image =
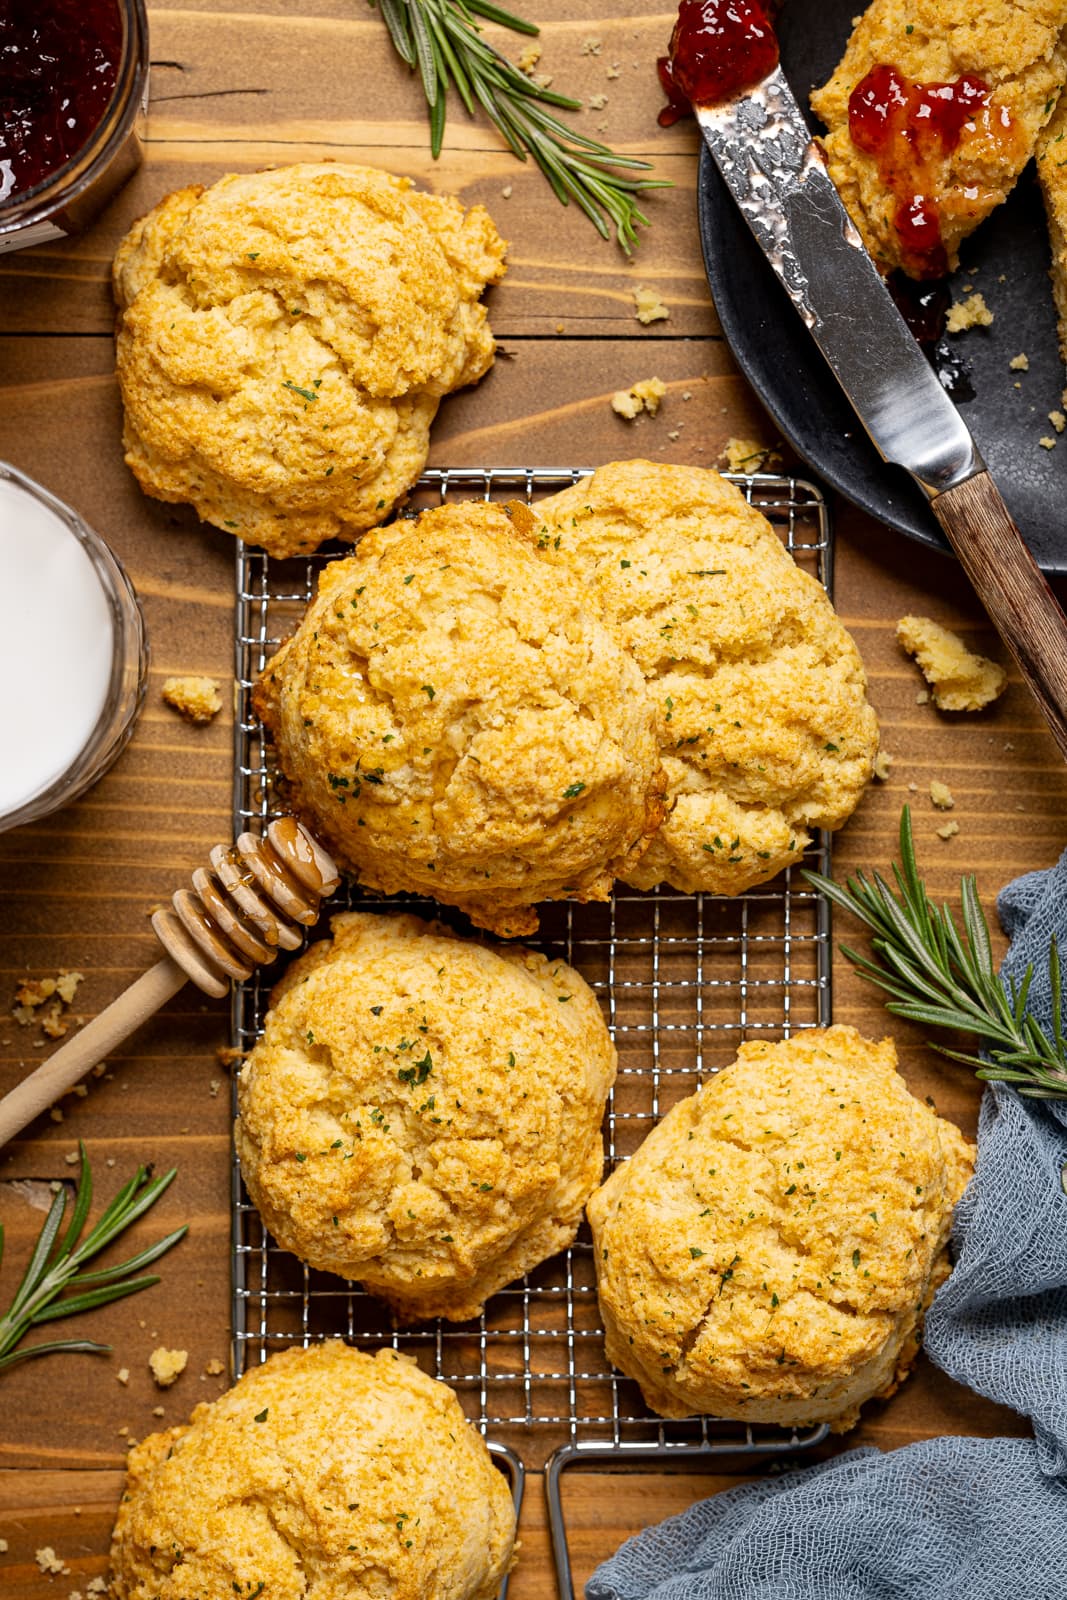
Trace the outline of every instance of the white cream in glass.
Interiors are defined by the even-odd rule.
[[[125,746],[142,697],[147,656],[142,618],[134,591],[120,564],[98,535],[72,510],[13,467],[0,464],[0,830],[31,821],[65,805],[97,780]]]

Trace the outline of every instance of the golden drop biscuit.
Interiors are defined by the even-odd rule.
[[[588,600],[641,669],[655,706],[660,753],[668,783],[668,814],[647,851],[619,874],[639,889],[664,881],[685,892],[740,893],[798,860],[816,828],[837,829],[851,815],[872,775],[879,734],[859,653],[821,586],[795,564],[768,521],[716,471],[635,460],[613,463],[535,507],[541,559],[579,579]]]
[[[331,940],[315,944],[292,965],[273,994],[265,1030],[240,1073],[235,1140],[247,1188],[276,1240],[314,1267],[360,1281],[405,1320],[441,1316],[460,1321],[479,1315],[488,1296],[574,1241],[585,1202],[603,1174],[601,1119],[615,1073],[616,1055],[593,993],[573,968],[518,946],[490,948],[413,917],[353,913],[333,918]]]
[[[1039,138],[1036,151],[1038,175],[1043,195],[1051,245],[1051,277],[1058,320],[1060,353],[1067,364],[1067,97],[1061,95],[1054,114]]]
[[[873,67],[888,65],[922,85],[951,83],[966,75],[980,79],[990,90],[988,105],[972,118],[955,147],[937,157],[919,183],[925,200],[936,205],[949,270],[956,269],[960,243],[1006,198],[1033,152],[1039,134],[1054,109],[1067,74],[1064,34],[1067,18],[1062,0],[875,0],[857,20],[842,59],[829,82],[811,95],[811,105],[829,130],[823,141],[830,174],[871,255],[886,272],[897,267],[914,270],[894,220],[901,197],[886,187],[876,157],[854,145],[849,128],[849,98]]]
[[[352,539],[384,518],[425,467],[431,424],[444,394],[480,378],[493,362],[494,344],[480,295],[503,276],[505,246],[485,209],[415,192],[409,181],[375,169],[340,163],[303,163],[266,172],[227,175],[206,190],[197,185],[169,195],[133,226],[116,253],[112,278],[118,307],[117,369],[124,406],[126,459],[145,492],[162,500],[191,503],[201,518],[279,556],[311,551],[328,538]]]
[[[736,1061],[671,1110],[628,1162],[619,1166],[588,1204],[608,1357],[637,1383],[651,1409],[673,1418],[698,1413],[795,1427],[829,1421],[837,1432],[855,1425],[864,1400],[891,1394],[906,1375],[918,1349],[924,1307],[949,1270],[946,1248],[953,1210],[973,1170],[974,1149],[957,1130],[913,1097],[897,1071],[894,1044],[868,1041],[848,1026],[802,1032],[781,1043],[745,1042]]]
[[[548,898],[607,899],[614,879],[645,849],[662,816],[662,785],[653,709],[637,666],[586,606],[580,585],[548,570],[532,548],[527,508],[469,503],[439,507],[366,536],[353,556],[327,565],[304,621],[263,670],[254,693],[256,709],[270,730],[297,809],[341,863],[372,890],[417,892],[463,909],[476,924],[506,935],[529,934],[538,926],[534,903]]]
[[[452,1391],[391,1349],[365,1354],[334,1339],[305,1349],[288,1349],[249,1369],[228,1393],[196,1407],[189,1423],[148,1437],[127,1456],[127,1481],[111,1545],[111,1593],[115,1600],[291,1600],[364,1600],[373,1593],[401,1600],[492,1600],[514,1560],[515,1514],[509,1489]]]

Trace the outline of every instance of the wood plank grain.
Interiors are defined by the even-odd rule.
[[[508,276],[487,298],[494,333],[503,340],[517,334],[555,335],[559,323],[573,333],[627,335],[638,341],[666,332],[675,337],[715,334],[719,328],[700,262],[695,209],[696,163],[689,157],[672,156],[660,165],[674,186],[649,197],[647,214],[654,219],[633,259],[625,257],[613,242],[602,240],[576,208],[558,206],[546,216],[545,181],[533,167],[519,165],[506,151],[457,151],[435,166],[415,136],[410,148],[367,143],[364,129],[349,129],[336,139],[327,139],[322,130],[304,124],[250,140],[245,130],[217,126],[208,132],[173,125],[168,138],[152,145],[151,159],[85,235],[0,257],[0,334],[111,334],[115,314],[109,276],[113,252],[134,219],[171,191],[195,183],[209,185],[228,172],[326,159],[380,167],[413,178],[420,187],[456,195],[466,204],[484,203],[509,245]],[[644,328],[635,319],[633,289],[640,284],[654,288],[671,310],[670,320]]]
[[[632,265],[552,199],[538,173],[515,164],[484,125],[453,117],[441,163],[429,160],[421,91],[388,50],[380,20],[354,0],[160,0],[152,9],[154,79],[146,167],[86,236],[0,260],[0,352],[0,452],[77,505],[117,548],[142,594],[154,652],[148,697],[131,748],[92,793],[60,815],[0,840],[0,1090],[45,1056],[44,1040],[6,1015],[17,978],[75,966],[87,974],[73,1010],[91,1015],[152,959],[155,945],[145,915],[230,828],[230,707],[206,730],[186,727],[158,699],[161,677],[179,669],[231,676],[232,543],[185,510],[145,500],[122,465],[111,347],[110,255],[132,218],[172,187],[270,163],[329,157],[380,164],[488,207],[511,242],[509,278],[489,299],[494,328],[507,351],[483,385],[446,401],[434,433],[435,464],[591,464],[630,455],[711,465],[729,436],[774,436],[723,347],[704,284],[695,222],[695,130],[658,130],[653,57],[664,47],[674,10],[624,4],[608,17],[590,0],[539,0],[542,62],[558,88],[608,102],[575,123],[654,162],[676,187],[648,201],[653,222]],[[229,1082],[214,1053],[226,1036],[226,1009],[187,990],[112,1058],[106,1075],[0,1156],[0,1216],[11,1241],[3,1283],[28,1250],[51,1181],[69,1182],[76,1138],[86,1138],[104,1195],[140,1160],[179,1165],[179,1180],[137,1235],[147,1240],[182,1219],[192,1228],[153,1289],[83,1324],[115,1347],[111,1356],[33,1362],[4,1378],[0,1444],[0,1588],[14,1600],[54,1600],[103,1571],[126,1439],[181,1417],[226,1380],[201,1376],[208,1361],[228,1354]],[[893,768],[835,842],[837,871],[889,863],[902,800],[913,803],[922,862],[935,892],[951,895],[963,870],[975,870],[987,897],[1016,872],[1053,861],[1067,840],[1066,773],[1016,675],[1000,702],[978,718],[947,718],[915,700],[920,678],[895,645],[892,622],[905,611],[928,611],[1004,659],[957,567],[841,507],[837,601],[865,656]],[[565,1499],[578,1581],[629,1534],[736,1480],[721,1476],[590,1474],[571,1480]],[[957,1387],[922,1359],[907,1385],[834,1449],[863,1442],[891,1448],[940,1433],[1023,1433],[1022,1420]],[[893,1031],[910,1084],[969,1129],[979,1098],[971,1073],[924,1048],[922,1031],[889,1021],[877,995],[837,961],[835,1015],[874,1036]],[[553,1593],[540,1477],[531,1475],[522,1521],[523,1555],[513,1600],[544,1600]],[[655,374],[669,384],[661,414],[627,425],[609,410],[612,390]],[[148,1375],[147,1355],[156,1342],[188,1349],[189,1369],[162,1395]],[[932,777],[950,782],[960,835],[941,842],[928,796]],[[633,317],[632,288],[652,285],[671,308],[671,320],[643,330]],[[71,1565],[70,1577],[47,1577],[33,1558],[49,1544]],[[523,42],[499,35],[513,57]]]
[[[85,236],[0,258],[0,333],[108,332],[114,317],[108,285],[109,260],[131,221],[171,190],[195,182],[209,184],[226,172],[322,158],[388,167],[426,186],[487,206],[511,244],[509,276],[491,301],[497,334],[554,333],[559,322],[586,332],[646,336],[634,317],[632,290],[639,282],[654,287],[671,309],[670,334],[677,336],[718,332],[700,261],[695,204],[697,134],[691,124],[663,131],[655,121],[661,98],[652,63],[670,31],[669,14],[596,22],[599,54],[581,53],[593,25],[585,19],[547,20],[542,38],[543,62],[558,61],[553,84],[567,94],[608,96],[604,107],[575,114],[575,126],[625,153],[650,160],[672,187],[648,196],[649,228],[633,261],[598,236],[576,207],[560,208],[533,164],[519,164],[485,121],[453,117],[440,162],[430,158],[421,91],[392,51],[379,18],[351,5],[345,14],[282,16],[252,6],[218,11],[163,9],[152,12],[153,78],[146,165]],[[234,81],[234,56],[226,45],[239,28],[244,78]]]

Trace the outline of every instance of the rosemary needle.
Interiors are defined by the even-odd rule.
[[[83,1339],[48,1341],[17,1349],[30,1328],[99,1307],[156,1284],[159,1276],[138,1274],[180,1240],[188,1230],[184,1226],[117,1265],[93,1272],[84,1271],[85,1265],[154,1205],[175,1177],[175,1169],[156,1179],[142,1166],[113,1199],[84,1239],[79,1241],[88,1217],[94,1187],[84,1144],[79,1142],[80,1170],[69,1226],[60,1237],[67,1208],[67,1191],[61,1187],[55,1195],[14,1299],[0,1318],[0,1372],[22,1360],[59,1351],[106,1353],[111,1347]],[[3,1253],[3,1230],[0,1226],[0,1261]]]
[[[605,239],[613,226],[618,243],[628,255],[637,242],[636,225],[649,225],[637,198],[642,192],[671,185],[662,180],[626,176],[622,169],[649,171],[650,163],[617,153],[560,121],[547,107],[578,111],[582,103],[537,84],[483,38],[477,17],[527,35],[538,35],[539,27],[485,0],[367,0],[379,8],[397,53],[420,76],[429,111],[432,156],[437,159],[442,149],[448,91],[453,86],[470,116],[480,107],[520,161],[532,155],[564,206],[573,199]]]
[[[840,908],[858,918],[871,931],[870,956],[840,947],[859,973],[888,993],[887,1010],[909,1020],[977,1035],[985,1054],[979,1055],[934,1045],[940,1053],[975,1067],[980,1080],[1007,1082],[1028,1098],[1067,1099],[1067,1043],[1063,1034],[1061,962],[1055,937],[1048,946],[1048,978],[1051,995],[1051,1034],[1043,1028],[1027,1005],[1034,969],[1029,964],[1020,983],[1010,978],[1007,990],[996,975],[987,921],[972,874],[961,880],[960,927],[947,905],[932,905],[916,863],[909,807],[903,808],[900,826],[900,863],[892,865],[897,893],[881,875],[860,872],[843,886],[820,874],[804,871],[803,876]]]

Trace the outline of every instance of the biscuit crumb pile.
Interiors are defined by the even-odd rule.
[[[158,1386],[165,1388],[174,1384],[187,1367],[188,1355],[185,1350],[171,1349],[161,1346],[153,1350],[149,1358],[149,1366],[153,1377]]]
[[[199,676],[175,676],[165,679],[161,691],[164,701],[189,721],[198,724],[207,724],[222,708],[222,702],[217,682],[207,677]]]
[[[994,314],[987,306],[981,293],[973,293],[965,301],[952,303],[946,315],[945,326],[947,332],[956,333],[980,326],[990,326],[994,319]]]
[[[748,474],[760,471],[772,462],[779,459],[778,452],[771,447],[753,439],[730,437],[719,454],[728,472]]]
[[[698,1414],[799,1426],[828,1421],[837,1432],[855,1425],[863,1401],[892,1393],[907,1373],[918,1349],[923,1310],[949,1269],[946,1249],[953,1210],[971,1173],[974,1151],[957,1129],[914,1098],[897,1071],[893,1041],[869,1042],[848,1026],[801,1032],[785,1042],[745,1042],[736,1060],[668,1113],[629,1161],[621,1164],[588,1204],[608,1358],[639,1383],[648,1406],[666,1417]]]
[[[548,569],[536,552],[534,517],[526,508],[469,502],[438,507],[365,536],[354,556],[327,564],[302,625],[265,667],[253,695],[257,711],[274,736],[293,802],[339,863],[357,872],[363,886],[382,892],[415,891],[465,910],[477,924],[509,936],[537,928],[536,902],[551,898],[607,899],[614,879],[645,849],[662,816],[664,782],[655,733],[655,714],[638,667],[591,610],[580,584]]]
[[[19,1025],[25,1027],[37,1024],[48,1039],[57,1039],[65,1036],[69,1029],[69,1022],[64,1013],[73,1002],[77,990],[85,976],[79,971],[61,971],[55,979],[24,980],[17,986],[11,1014]]]
[[[240,1074],[236,1147],[249,1191],[276,1241],[316,1268],[361,1281],[404,1321],[439,1316],[462,1321],[478,1316],[488,1296],[572,1243],[604,1163],[600,1125],[615,1070],[615,1052],[592,990],[572,967],[519,946],[488,947],[412,917],[353,913],[333,918],[331,940],[315,944],[291,966],[274,992],[264,1031]]]
[[[984,708],[1001,694],[1007,684],[1007,675],[1002,667],[988,659],[970,651],[958,636],[932,619],[908,614],[897,622],[896,638],[905,651],[915,658],[932,691],[934,701],[939,709],[947,711],[976,711]]]
[[[667,391],[665,383],[657,377],[635,382],[629,390],[621,390],[614,393],[611,400],[612,409],[619,415],[628,420],[636,418],[643,410],[654,416],[657,414],[661,402]]]
[[[657,291],[643,286],[637,286],[633,292],[636,319],[641,323],[647,325],[659,320],[667,320],[670,315],[670,310],[661,300]],[[607,97],[598,97],[603,101]]]
[[[174,192],[136,222],[119,247],[112,272],[118,309],[117,370],[124,407],[126,460],[145,492],[165,501],[190,503],[203,519],[279,556],[309,552],[328,538],[350,539],[383,520],[420,474],[427,458],[430,426],[444,394],[479,379],[492,364],[494,347],[481,294],[503,276],[505,246],[485,209],[412,189],[409,180],[370,168],[337,162],[300,164],[262,172],[226,175],[206,190],[196,185]]]
[[[131,1451],[111,1548],[112,1600],[233,1600],[295,1600],[306,1594],[325,1600],[494,1600],[514,1558],[515,1513],[508,1484],[451,1390],[390,1348],[371,1355],[347,1347],[339,1339],[274,1354],[216,1400],[196,1406],[189,1423],[150,1436]]]
[[[53,1575],[69,1575],[70,1567],[59,1557],[51,1546],[45,1546],[35,1550],[35,1561],[41,1572]]]

